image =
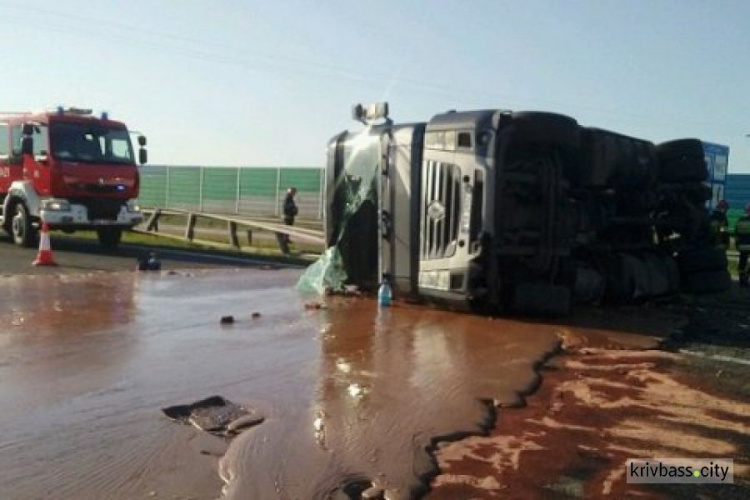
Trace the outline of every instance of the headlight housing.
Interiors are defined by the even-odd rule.
[[[137,200],[129,200],[126,204],[126,208],[128,212],[133,213],[138,213],[141,211],[140,207],[136,201]]]
[[[49,211],[56,211],[63,212],[70,211],[71,207],[70,203],[66,200],[54,199],[51,199],[42,201],[42,210]]]

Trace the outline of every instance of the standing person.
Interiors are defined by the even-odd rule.
[[[726,250],[729,246],[730,235],[729,230],[729,224],[727,214],[729,207],[727,200],[720,200],[710,216],[709,221],[712,234],[714,235],[716,244],[722,247]]]
[[[738,269],[740,286],[744,287],[748,287],[748,258],[750,254],[750,202],[745,207],[745,211],[744,216],[740,217],[735,227],[735,243],[736,247],[739,252],[739,260]]]
[[[295,197],[297,193],[297,189],[294,187],[290,187],[287,191],[283,206],[284,221],[286,225],[294,226],[294,219],[298,213],[298,209],[295,201]],[[287,234],[286,241],[288,245],[291,241]]]

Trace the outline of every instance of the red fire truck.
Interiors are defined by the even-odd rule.
[[[103,247],[114,248],[119,244],[122,232],[141,222],[143,218],[135,201],[139,188],[139,175],[129,131],[124,123],[110,120],[106,113],[95,117],[89,109],[59,107],[53,111],[0,114],[0,218],[0,222],[18,246],[34,246],[40,224],[45,221],[52,228],[71,233],[77,230],[95,230]],[[146,139],[139,135],[138,163],[147,162]]]

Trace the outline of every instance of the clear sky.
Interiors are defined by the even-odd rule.
[[[149,136],[150,163],[208,165],[323,165],[327,140],[341,129],[356,127],[349,117],[352,103],[388,99],[396,121],[426,121],[434,114],[450,109],[500,108],[518,110],[548,110],[568,114],[586,124],[658,141],[688,136],[730,145],[730,172],[750,172],[750,89],[750,0],[546,0],[381,1],[225,0],[0,0],[0,53],[3,59],[0,111],[39,109],[60,104],[103,109]]]

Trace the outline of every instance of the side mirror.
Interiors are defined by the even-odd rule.
[[[146,163],[147,163],[148,159],[147,150],[143,148],[139,148],[139,163],[142,165]]]
[[[147,140],[145,136],[141,135],[139,135],[138,138],[138,145],[142,147],[147,145]]]
[[[24,136],[21,140],[21,153],[24,155],[29,155],[33,154],[33,138],[29,136]]]

